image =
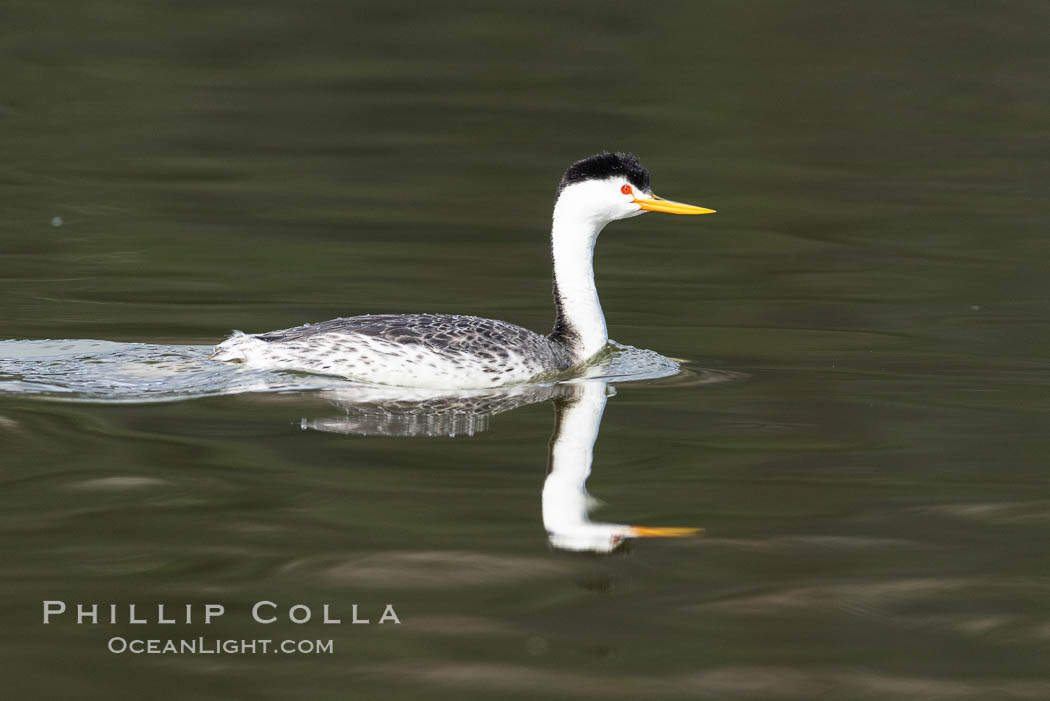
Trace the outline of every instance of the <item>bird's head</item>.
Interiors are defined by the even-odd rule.
[[[661,212],[673,214],[707,214],[714,210],[663,199],[653,194],[649,173],[634,154],[601,152],[572,164],[565,172],[558,186],[554,217],[565,216],[590,222],[600,227],[611,221],[632,217],[648,212]]]

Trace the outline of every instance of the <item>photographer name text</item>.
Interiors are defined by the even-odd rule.
[[[219,603],[167,605],[163,604],[146,605],[106,603],[70,603],[60,600],[42,600],[43,625],[61,621],[74,622],[78,625],[123,624],[160,624],[164,625],[199,624],[211,625],[226,614],[225,606]],[[401,624],[393,604],[386,604],[381,612],[377,609],[365,610],[353,603],[345,613],[334,611],[330,604],[315,606],[300,603],[284,606],[269,600],[261,600],[253,603],[250,610],[251,621],[261,624],[271,624],[280,621],[288,621],[294,624],[306,624],[312,622],[325,625],[340,625],[346,623],[354,625],[387,624]]]

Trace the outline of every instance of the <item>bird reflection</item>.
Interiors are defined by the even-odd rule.
[[[344,415],[315,420],[303,419],[301,428],[350,435],[412,437],[455,437],[461,435],[472,436],[488,429],[493,416],[527,405],[556,398],[572,391],[567,383],[542,385],[520,385],[488,390],[434,390],[392,387],[363,386],[326,392],[322,395],[344,411]]]
[[[628,539],[646,537],[684,537],[701,533],[697,528],[646,527],[591,521],[590,511],[597,503],[585,489],[591,471],[594,448],[607,399],[616,392],[607,379],[598,377],[567,382],[536,385],[521,385],[489,390],[460,391],[421,390],[398,388],[363,387],[326,393],[326,398],[344,411],[341,415],[320,419],[302,419],[302,429],[354,435],[414,437],[451,437],[474,434],[487,430],[493,416],[533,403],[551,400],[555,407],[555,425],[550,441],[548,469],[542,492],[542,518],[551,545],[559,550],[607,553],[622,547]],[[728,379],[709,372],[703,382]]]
[[[688,528],[644,527],[591,521],[588,513],[597,502],[586,491],[586,482],[591,470],[594,448],[608,396],[615,394],[611,386],[599,379],[570,384],[572,391],[555,399],[556,422],[550,443],[547,475],[542,492],[542,515],[551,545],[558,549],[576,551],[610,552],[621,546],[627,538],[646,537],[679,537],[699,534],[700,529]]]

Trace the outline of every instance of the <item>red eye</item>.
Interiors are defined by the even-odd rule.
[[[621,188],[621,192],[625,195],[629,195],[633,193],[632,187],[628,184],[624,184]]]

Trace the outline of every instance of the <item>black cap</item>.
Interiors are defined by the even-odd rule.
[[[588,180],[621,177],[643,192],[651,192],[650,177],[649,173],[634,154],[621,152],[604,152],[604,151],[576,162],[567,169],[559,184],[557,192],[559,193],[569,185]]]

